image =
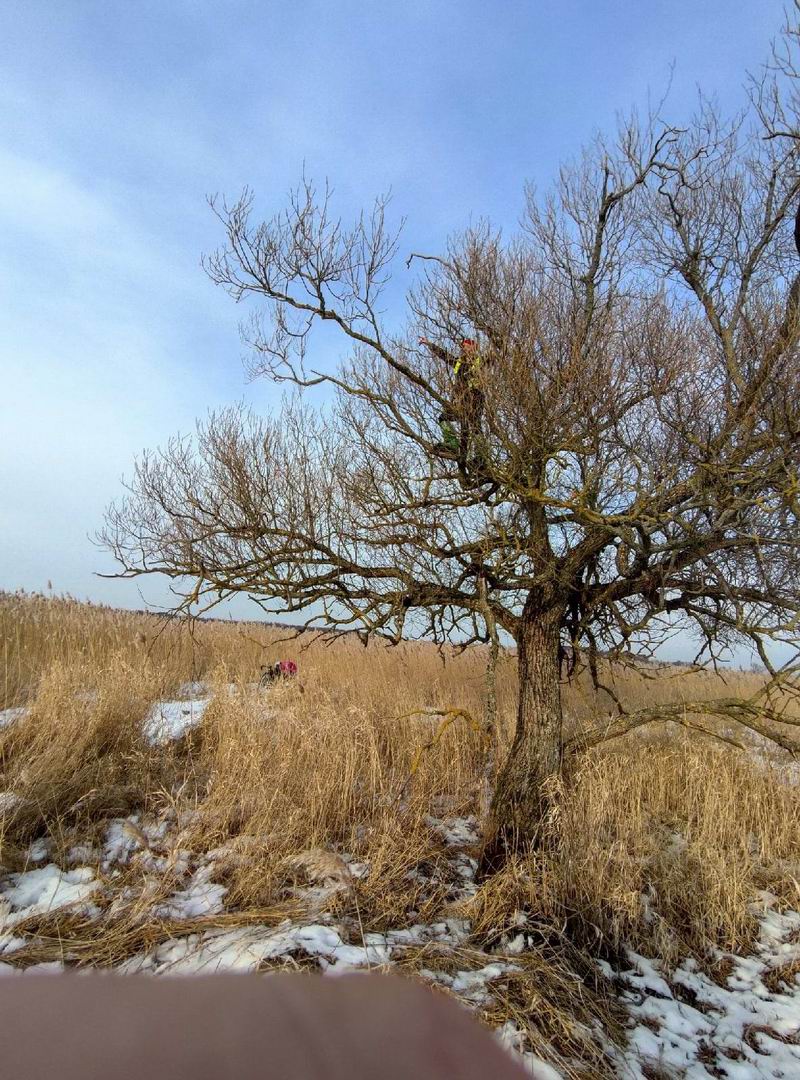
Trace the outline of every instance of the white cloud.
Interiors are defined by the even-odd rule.
[[[190,275],[171,245],[152,242],[114,206],[74,180],[68,173],[20,155],[0,153],[0,227],[10,240],[0,251],[0,304],[5,315],[0,351],[2,374],[0,484],[9,513],[0,540],[1,586],[41,587],[48,577],[90,591],[93,571],[104,561],[85,536],[99,525],[104,504],[119,493],[119,475],[130,470],[135,453],[164,440],[178,428],[190,430],[195,416],[204,412],[215,387],[201,364],[195,375],[187,338],[194,334],[189,312],[199,311],[197,322],[218,334],[208,310],[213,290],[199,271]]]

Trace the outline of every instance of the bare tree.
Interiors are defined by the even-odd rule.
[[[781,96],[763,81],[749,113],[727,124],[705,103],[685,130],[629,121],[612,141],[598,139],[541,200],[530,190],[520,233],[507,241],[485,224],[453,240],[441,256],[411,256],[406,322],[389,329],[379,306],[399,240],[386,226],[384,200],[348,229],[332,215],[329,195],[304,180],[285,211],[262,224],[252,220],[253,195],[212,204],[226,231],[226,244],[206,261],[208,273],[238,301],[253,297],[260,304],[247,329],[253,372],[298,388],[276,417],[261,420],[234,409],[199,425],[197,441],[178,440],[138,461],[128,498],[109,510],[104,538],[127,575],[168,574],[182,588],[186,603],[207,604],[244,592],[268,610],[308,611],[308,625],[400,638],[405,633],[467,642],[496,640],[497,627],[517,642],[520,687],[515,738],[494,793],[484,867],[539,839],[552,781],[571,753],[663,718],[704,730],[702,716],[722,715],[795,751],[786,704],[798,688],[798,517],[800,513],[800,263],[791,231],[800,190],[795,131],[764,130]],[[626,712],[621,702],[600,725],[569,741],[562,732],[560,676],[581,657],[600,686],[605,659],[652,651],[678,631],[695,634],[698,664],[715,664],[727,648],[755,648],[769,674],[759,694]],[[351,346],[348,361],[329,371],[313,361],[314,329],[329,322]],[[314,385],[333,390],[320,409],[309,408],[303,392]],[[773,645],[790,649],[780,665]]]

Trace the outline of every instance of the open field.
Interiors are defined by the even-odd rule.
[[[482,720],[486,655],[480,648],[442,654],[427,644],[364,648],[351,637],[326,646],[309,638],[279,644],[283,631],[254,624],[213,622],[195,627],[58,599],[6,594],[0,602],[0,968],[51,963],[159,971],[219,968],[394,966],[432,982],[472,1004],[506,1039],[556,1066],[562,1076],[681,1076],[669,1020],[645,1006],[669,999],[694,1013],[696,1052],[714,1076],[748,1075],[723,1069],[793,1053],[800,1020],[798,933],[800,824],[795,776],[784,760],[754,743],[746,753],[710,738],[662,727],[614,741],[584,756],[557,800],[561,841],[545,854],[517,862],[483,884],[475,882],[477,843],[493,773],[510,740],[516,689],[515,657],[503,654],[498,673],[499,726],[493,738],[459,718],[431,745],[439,719],[418,710],[459,708]],[[627,705],[719,693],[719,679],[654,668],[618,673],[615,688]],[[701,1025],[725,1008],[715,999],[736,989],[768,1011],[739,1032],[741,1046],[717,1042]],[[604,714],[608,704],[580,680],[565,688],[567,722],[577,731]],[[300,663],[300,683],[258,689],[259,667],[287,655]],[[757,685],[758,674],[735,673],[736,691]]]

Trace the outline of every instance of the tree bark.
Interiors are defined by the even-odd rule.
[[[516,732],[508,757],[500,773],[492,802],[480,870],[483,875],[496,871],[510,854],[523,852],[541,844],[551,799],[552,781],[560,774],[562,758],[562,714],[559,672],[560,610],[538,608],[530,602],[525,605],[517,640],[519,677],[519,691]]]
[[[481,819],[487,819],[491,808],[496,763],[497,737],[497,665],[499,653],[499,636],[495,616],[488,601],[486,579],[482,575],[478,583],[480,599],[482,603],[485,626],[489,643],[489,655],[487,661],[485,685],[486,691],[485,718],[486,736],[488,744],[482,784],[479,800],[479,812]]]

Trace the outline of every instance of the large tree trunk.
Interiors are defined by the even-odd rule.
[[[519,696],[515,737],[507,759],[500,773],[492,802],[481,865],[481,874],[488,874],[499,868],[509,854],[527,850],[541,843],[550,801],[549,797],[553,779],[560,773],[562,753],[562,716],[559,671],[560,610],[537,608],[533,603],[527,603],[522,617],[518,639]]]
[[[486,579],[482,575],[478,581],[479,595],[482,605],[485,627],[489,641],[489,654],[487,662],[485,685],[486,691],[485,718],[486,736],[488,743],[482,785],[479,798],[479,812],[482,820],[488,819],[493,795],[496,762],[497,734],[497,666],[499,654],[499,637],[495,616],[488,600]]]

